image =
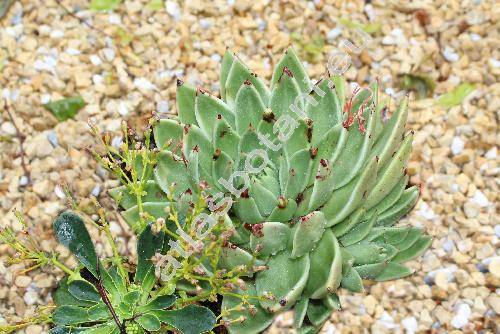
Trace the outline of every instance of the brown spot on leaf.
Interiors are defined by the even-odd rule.
[[[286,198],[285,197],[280,195],[278,198],[278,208],[282,209],[286,208],[288,203],[286,202],[288,202]]]
[[[218,148],[217,148],[214,153],[213,158],[214,162],[215,161],[219,158],[221,154],[221,150]]]
[[[269,123],[273,122],[275,120],[275,116],[273,112],[272,111],[268,111],[266,110],[263,114],[263,120]]]
[[[252,234],[257,237],[260,238],[264,236],[263,229],[263,224],[261,223],[257,224],[252,225]]]
[[[318,148],[311,148],[310,151],[310,155],[311,159],[315,159],[315,156],[316,158],[318,152]]]

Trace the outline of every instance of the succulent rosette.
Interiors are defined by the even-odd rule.
[[[212,203],[215,211],[224,211],[223,221],[230,226],[233,232],[220,261],[220,267],[231,269],[239,265],[250,267],[265,265],[265,269],[248,276],[245,289],[258,297],[249,308],[231,313],[226,319],[230,333],[258,333],[270,325],[277,314],[292,309],[295,315],[294,325],[300,333],[316,333],[333,311],[341,308],[336,292],[340,287],[357,293],[363,290],[362,279],[381,281],[402,278],[413,272],[402,264],[422,254],[432,241],[420,229],[406,226],[394,227],[395,223],[414,206],[419,196],[418,186],[408,186],[406,167],[414,135],[405,131],[408,110],[405,98],[389,119],[386,106],[378,101],[377,83],[363,89],[357,88],[348,97],[343,77],[327,75],[316,83],[312,83],[293,49],[289,49],[275,67],[269,87],[229,51],[223,56],[220,79],[220,98],[178,81],[177,100],[177,116],[159,120],[154,126],[154,138],[159,152],[156,165],[148,176],[140,207],[152,217],[169,219],[165,209],[170,199],[187,207],[202,190]],[[132,227],[140,231],[138,201],[124,185],[110,192],[124,209],[123,216]],[[222,309],[233,309],[240,301],[229,296],[224,298]]]

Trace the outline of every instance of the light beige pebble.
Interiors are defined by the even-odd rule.
[[[44,330],[42,326],[38,325],[31,325],[27,327],[26,328],[25,330],[26,334],[40,334]]]
[[[364,298],[363,303],[366,308],[367,313],[371,315],[373,315],[375,311],[375,307],[377,306],[377,300],[371,295],[369,295]]]
[[[448,279],[448,275],[447,273],[443,271],[438,271],[440,272],[436,273],[435,282],[437,286],[445,290],[447,290],[449,281]]]
[[[44,180],[36,181],[33,185],[33,192],[42,197],[45,197],[51,193],[50,185],[50,181],[46,179],[42,179]]]
[[[32,281],[31,277],[23,275],[21,275],[16,277],[14,282],[17,287],[24,288],[28,287]]]
[[[489,271],[497,278],[500,278],[500,257],[496,257],[492,259],[488,266]]]
[[[39,276],[34,278],[35,283],[38,288],[48,288],[52,286],[54,282],[54,278],[49,276],[43,275],[44,276]]]
[[[487,302],[497,314],[500,314],[500,296],[494,293],[493,293],[487,298]]]

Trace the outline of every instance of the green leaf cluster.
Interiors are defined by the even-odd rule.
[[[178,226],[189,232],[194,228],[192,219],[181,219],[203,213],[216,218],[224,232],[214,232],[201,241],[205,248],[218,250],[208,256],[204,250],[189,257],[204,265],[209,285],[197,287],[207,296],[214,291],[223,296],[221,315],[231,334],[257,333],[265,329],[279,313],[292,309],[295,314],[295,327],[301,333],[315,333],[340,305],[336,292],[340,287],[355,292],[363,291],[362,279],[381,281],[405,277],[413,272],[402,263],[421,255],[429,246],[432,240],[418,228],[393,226],[418,202],[419,187],[408,185],[407,166],[414,134],[404,131],[408,113],[406,98],[391,116],[387,118],[387,107],[378,101],[378,84],[362,89],[358,88],[349,97],[343,77],[327,75],[314,86],[294,50],[290,48],[277,64],[269,87],[229,51],[224,55],[221,68],[220,99],[202,89],[196,89],[179,81],[177,93],[177,116],[159,120],[153,124],[153,135],[156,148],[143,150],[141,171],[148,171],[143,178],[127,182],[110,192],[124,210],[123,217],[137,231],[142,231],[144,216],[153,220],[164,219],[167,226]],[[213,278],[237,269],[246,268],[247,272],[232,282],[232,290],[220,289]],[[201,199],[211,200],[229,198],[231,202],[208,209],[198,205]],[[194,289],[182,289],[193,298],[200,298]],[[168,210],[174,205],[180,208],[176,217]],[[148,154],[154,155],[153,163],[144,163]],[[215,240],[221,240],[220,248],[210,248]],[[176,240],[175,232],[165,232]],[[127,167],[134,159],[125,159]],[[176,281],[176,289],[181,289],[180,281]],[[186,268],[192,268],[187,260]]]
[[[56,327],[50,331],[54,334],[73,333],[97,334],[126,333],[163,333],[173,329],[185,334],[194,334],[208,332],[214,327],[216,319],[212,311],[203,306],[193,305],[178,307],[175,304],[177,297],[158,288],[154,265],[150,258],[163,248],[164,233],[160,231],[155,236],[149,224],[140,235],[137,246],[138,261],[135,273],[126,271],[121,264],[108,266],[98,258],[89,234],[82,219],[72,212],[63,212],[54,222],[53,226],[57,239],[73,253],[80,263],[80,270],[62,280],[54,296],[56,307],[52,319]]]

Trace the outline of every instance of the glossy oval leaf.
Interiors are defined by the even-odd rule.
[[[95,277],[99,277],[98,270],[98,260],[93,243],[82,219],[77,215],[71,212],[67,211],[60,214],[55,220],[53,224],[53,227],[56,237],[60,243],[69,249],[76,257]]]

